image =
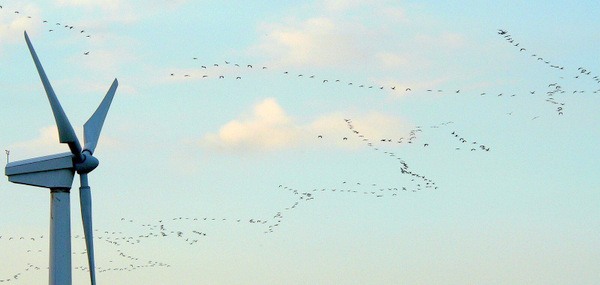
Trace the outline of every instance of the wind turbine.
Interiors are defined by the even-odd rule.
[[[26,32],[24,32],[25,39],[47,95],[58,129],[60,143],[67,143],[71,152],[39,157],[20,161],[11,162],[6,165],[5,172],[10,182],[40,187],[49,188],[51,193],[50,242],[50,261],[49,284],[71,284],[71,251],[70,216],[70,191],[75,173],[76,171],[80,177],[80,202],[90,274],[91,284],[95,284],[95,272],[93,242],[91,195],[87,174],[96,168],[100,162],[93,155],[105,119],[118,85],[117,79],[114,80],[109,90],[97,109],[84,125],[84,146],[82,147],[75,133],[52,88]]]

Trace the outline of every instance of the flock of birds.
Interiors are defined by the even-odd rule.
[[[69,31],[73,33],[80,35],[85,38],[91,38],[91,34],[87,32],[84,28],[65,22],[61,21],[53,21],[46,19],[37,19],[29,15],[25,15],[24,12],[17,10],[12,10],[12,12],[8,11],[0,4],[0,13],[4,12],[11,13],[16,16],[21,17],[33,21],[37,21],[42,24],[45,28],[46,32],[51,33],[55,33],[61,31]],[[90,54],[89,50],[82,53],[86,56]]]
[[[482,98],[491,97],[513,99],[524,97],[534,97],[539,98],[537,94],[546,94],[544,101],[555,106],[556,114],[563,115],[565,111],[565,95],[572,94],[592,93],[595,94],[600,93],[600,88],[592,91],[584,90],[566,90],[556,81],[549,83],[548,89],[540,90],[531,90],[525,93],[509,92],[464,92],[459,88],[450,90],[436,89],[430,88],[421,90],[410,87],[387,86],[363,84],[337,79],[331,79],[319,78],[314,75],[308,75],[301,73],[292,75],[289,71],[279,71],[290,79],[295,78],[297,79],[306,78],[316,83],[325,84],[339,84],[357,88],[363,88],[367,90],[382,91],[385,95],[389,92],[396,95],[403,94],[425,94],[429,93],[446,94],[459,94],[476,95]],[[188,80],[203,79],[208,80],[213,79],[224,80],[222,79],[232,78],[236,80],[242,80],[242,73],[246,73],[250,70],[273,71],[270,67],[264,66],[256,68],[251,64],[245,64],[233,63],[225,60],[223,65],[218,63],[200,65],[200,70],[182,74],[178,74],[171,72],[167,77],[176,78],[184,78]],[[596,82],[600,84],[600,80],[598,75],[591,76],[592,72],[580,66],[578,73],[588,76]],[[564,66],[559,66],[558,70],[564,70]],[[505,113],[512,116],[512,111]],[[192,59],[197,60],[197,56]],[[573,77],[580,78],[579,75]],[[563,75],[559,79],[564,79]],[[549,66],[556,67],[554,64]],[[533,119],[540,116],[534,116]]]
[[[193,72],[178,74],[174,72],[169,73],[169,77],[193,79],[211,79],[209,78],[221,79],[232,78],[239,81],[243,78],[241,69],[269,71],[273,69],[263,65],[255,67],[255,64],[250,64],[234,63],[225,59],[222,63],[204,64],[200,64],[198,69]],[[420,90],[410,86],[400,86],[390,85],[388,86],[354,82],[341,79],[336,79],[319,77],[314,74],[298,73],[293,73],[286,70],[280,71],[281,74],[298,79],[305,78],[310,79],[317,83],[326,84],[338,84],[360,88],[408,94],[417,92],[440,93],[449,93],[458,94],[462,92],[460,88],[450,90],[436,89],[432,88]],[[572,77],[578,79],[582,76],[586,76],[592,79],[596,83],[600,84],[600,76],[594,74],[588,69],[584,67],[579,67]],[[502,36],[506,41],[515,47],[521,52],[528,51],[505,30],[499,29],[498,34]],[[479,96],[491,96],[489,95],[512,97],[536,94],[536,90],[530,90],[529,94],[480,92]],[[564,66],[553,64],[551,62],[536,54],[530,54],[536,60],[545,64],[551,68],[564,71],[567,70]],[[586,93],[586,90],[561,90],[561,93],[570,93],[574,94],[581,93]],[[196,62],[199,58],[195,56],[190,59]],[[600,89],[590,91],[593,93],[600,93]],[[232,69],[225,69],[224,67],[238,68],[238,70]],[[227,74],[237,74],[235,75],[225,75]],[[559,78],[564,79],[564,75]]]
[[[570,91],[564,90],[558,82],[553,82],[548,85],[549,90],[546,93],[546,97],[545,101],[556,106],[556,114],[563,115],[566,102],[557,100],[557,97],[568,93],[573,94],[578,94],[585,93],[585,90],[574,90]],[[585,67],[579,66],[576,71],[569,75],[575,79],[580,79],[582,76],[591,78],[596,84],[600,84],[600,76],[593,73]],[[512,35],[506,30],[502,29],[498,29],[498,34],[503,37],[506,41],[514,47],[519,49],[519,52],[524,52],[528,50],[520,44],[522,43],[516,41]],[[564,66],[551,63],[551,61],[535,53],[531,53],[530,57],[542,63],[553,69],[564,71],[566,70]],[[600,89],[592,91],[592,93],[599,93]],[[560,76],[559,79],[565,79],[565,76]],[[534,90],[529,93],[534,94]]]
[[[97,273],[102,273],[114,271],[130,271],[150,268],[163,267],[171,267],[167,263],[139,257],[134,257],[127,254],[121,249],[117,247],[125,241],[131,241],[132,237],[127,238],[123,236],[123,232],[103,231],[95,229],[95,239],[97,244],[103,242],[114,247],[114,252],[105,265],[101,264],[96,267]],[[0,241],[3,246],[14,248],[26,248],[22,255],[29,256],[33,259],[42,261],[38,258],[48,254],[48,239],[45,235],[35,236],[14,236],[0,235]],[[42,262],[42,264],[36,264],[28,262],[26,266],[20,270],[12,273],[7,276],[0,276],[0,283],[15,281],[26,274],[49,269],[46,263]],[[77,251],[73,251],[71,255],[85,257],[87,253],[85,248]],[[87,272],[89,272],[88,266],[78,265],[72,269]],[[71,239],[80,240],[82,245],[84,244],[84,235],[73,235]],[[139,243],[143,236],[139,236],[136,240]]]
[[[498,34],[504,38],[507,42],[516,48],[517,47],[521,53],[528,50],[522,46],[520,42],[516,41],[512,35],[507,32],[509,31],[502,29],[498,29]],[[600,84],[600,76],[592,73],[592,71],[584,67],[578,67],[573,78],[578,79],[582,76],[589,76],[596,83]],[[551,68],[561,70],[566,70],[564,66],[555,64],[553,64],[548,60],[541,56],[535,53],[531,53],[531,57],[537,61],[542,63],[546,65]]]

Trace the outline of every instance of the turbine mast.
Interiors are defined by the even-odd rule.
[[[55,285],[72,284],[71,251],[71,237],[70,214],[70,189],[60,188],[51,188],[50,233],[50,259],[49,285]]]

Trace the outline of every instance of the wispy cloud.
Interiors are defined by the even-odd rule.
[[[464,58],[470,51],[470,41],[464,34],[446,31],[441,23],[426,21],[434,16],[422,15],[418,17],[408,12],[423,13],[411,6],[385,1],[340,0],[329,0],[311,4],[311,8],[317,11],[318,17],[301,18],[284,15],[279,21],[263,23],[257,27],[260,37],[256,44],[249,49],[250,54],[265,57],[264,61],[276,67],[298,67],[315,69],[333,68],[360,73],[368,73],[373,82],[383,82],[388,85],[415,86],[447,77],[447,73],[454,74],[460,73],[455,66],[441,64],[441,59],[452,58]]]
[[[345,61],[357,53],[355,49],[356,45],[352,45],[352,36],[341,32],[340,27],[331,18],[311,18],[304,21],[291,20],[287,23],[272,23],[264,24],[259,28],[265,35],[255,49],[266,54],[271,58],[276,60],[279,65],[286,66],[319,66],[335,64]]]

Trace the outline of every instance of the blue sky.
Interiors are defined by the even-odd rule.
[[[116,77],[120,83],[95,154],[101,164],[91,175],[98,283],[116,284],[588,284],[597,282],[600,251],[598,147],[599,64],[599,3],[584,1],[505,1],[498,3],[482,1],[386,1],[336,0],[312,1],[230,1],[226,3],[191,1],[56,0],[56,1],[0,1],[0,114],[2,121],[0,144],[10,151],[10,161],[68,151],[68,146],[59,144],[52,114],[22,34],[27,30],[54,89],[81,140],[82,127]],[[0,280],[29,285],[47,279],[49,208],[49,191],[5,182],[0,183],[0,251],[5,258],[0,259]],[[76,181],[72,192],[73,276],[75,283],[87,282],[85,258]],[[402,174],[403,161],[416,176]],[[498,34],[498,29],[506,30],[511,39]]]

